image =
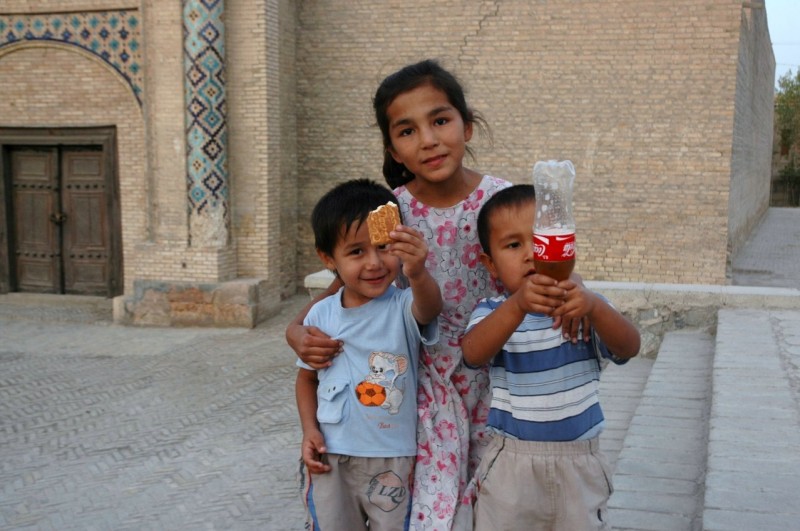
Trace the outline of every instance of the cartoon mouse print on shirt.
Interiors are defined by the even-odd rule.
[[[406,357],[385,352],[375,351],[369,357],[370,372],[356,388],[356,394],[361,404],[370,407],[380,407],[387,410],[391,414],[397,414],[403,401],[404,388],[396,386],[398,378],[408,370],[408,361]]]

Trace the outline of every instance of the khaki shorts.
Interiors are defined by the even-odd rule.
[[[310,474],[301,459],[300,479],[302,496],[307,512],[306,529],[321,531],[400,531],[408,529],[411,506],[411,494],[415,461],[415,456],[386,458],[356,457],[328,453],[324,458],[333,469],[323,474]]]
[[[609,465],[600,451],[597,438],[591,440],[567,442],[533,442],[516,440],[495,435],[489,445],[476,473],[477,500],[474,509],[474,529],[479,531],[519,529],[557,531],[610,530],[607,520],[607,502],[613,490]]]

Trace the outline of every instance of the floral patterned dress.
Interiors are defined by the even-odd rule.
[[[482,204],[498,191],[511,185],[506,181],[485,175],[478,186],[464,201],[448,208],[434,208],[418,202],[403,185],[394,191],[406,226],[414,228],[423,235],[429,248],[426,266],[438,283],[444,300],[443,312],[439,317],[440,342],[421,353],[418,386],[418,451],[414,482],[411,528],[423,530],[449,530],[453,528],[455,511],[474,472],[486,443],[485,426],[489,409],[490,395],[488,367],[473,369],[465,367],[462,361],[461,340],[473,308],[482,297],[499,295],[500,289],[479,260],[481,249],[477,232],[477,217]]]

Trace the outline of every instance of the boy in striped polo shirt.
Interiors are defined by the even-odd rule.
[[[605,508],[612,490],[610,468],[599,450],[598,437],[605,423],[597,395],[601,366],[607,359],[620,364],[639,353],[640,337],[637,328],[602,297],[572,279],[560,282],[535,272],[533,264],[533,229],[535,209],[534,186],[517,185],[497,193],[480,211],[477,230],[484,251],[480,258],[494,278],[506,288],[505,295],[480,301],[473,313],[462,343],[464,362],[472,367],[491,363],[492,400],[488,423],[492,438],[474,478],[477,498],[474,508],[474,529],[514,529],[557,530],[572,531],[610,529]]]

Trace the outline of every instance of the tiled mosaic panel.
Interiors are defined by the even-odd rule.
[[[0,15],[0,47],[12,45],[27,41],[46,41],[60,43],[79,47],[99,57],[115,69],[125,79],[141,105],[143,96],[143,74],[141,50],[141,21],[137,10],[119,11],[22,15]]]
[[[184,22],[184,52],[186,117],[187,127],[187,184],[191,208],[199,213],[208,208],[224,208],[227,221],[228,179],[226,146],[227,138],[224,49],[224,26],[222,20],[224,5],[223,0],[185,0],[183,16]]]

